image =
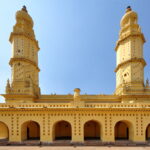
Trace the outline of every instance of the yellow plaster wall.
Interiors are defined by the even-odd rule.
[[[83,142],[84,140],[84,126],[87,121],[95,121],[99,123],[100,127],[100,132],[97,131],[97,135],[95,136],[100,136],[102,141],[115,141],[115,126],[117,122],[122,121],[126,123],[128,125],[129,129],[129,139],[133,141],[145,141],[146,131],[147,126],[150,122],[150,114],[147,110],[147,112],[141,111],[123,111],[115,110],[111,111],[91,110],[85,111],[78,109],[80,110],[73,111],[59,110],[55,111],[38,111],[34,110],[30,111],[31,110],[25,111],[16,111],[12,112],[12,111],[1,112],[0,115],[0,121],[5,123],[8,127],[9,131],[9,140],[12,141],[22,141],[26,139],[26,129],[21,126],[24,125],[28,122],[30,121],[34,121],[38,123],[40,127],[40,141],[48,142],[52,142],[55,138],[55,135],[58,134],[57,130],[55,134],[55,125],[60,121],[67,121],[71,126],[71,136],[72,134],[71,140],[74,142]],[[34,132],[36,131],[31,127],[33,129],[31,135],[36,136],[38,134]],[[68,135],[68,133],[65,134]]]
[[[9,132],[8,128],[6,124],[2,122],[0,122],[0,139],[8,139],[9,137]]]

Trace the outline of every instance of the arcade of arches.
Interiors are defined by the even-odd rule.
[[[80,130],[83,128],[83,134],[80,135],[80,138],[82,135],[83,141],[89,140],[99,140],[103,141],[103,136],[102,132],[103,132],[107,129],[103,128],[102,130],[102,125],[99,121],[93,120],[85,121],[83,125],[83,127],[82,126],[78,127],[78,129],[73,126],[71,122],[63,120],[61,120],[53,123],[50,130],[52,131],[52,141],[61,140],[65,140],[74,141],[73,137],[74,135],[73,134],[76,130]],[[40,123],[36,121],[29,120],[22,123],[21,126],[20,130],[21,130],[20,135],[21,137],[21,141],[26,141],[33,140],[44,141],[42,137],[41,132],[43,130],[45,130],[45,128],[43,128],[43,124]],[[134,141],[133,134],[134,136],[135,129],[131,123],[131,122],[123,120],[119,121],[117,121],[114,125],[114,129],[112,133],[114,133],[112,136],[114,137],[114,141],[123,140],[130,141]],[[1,121],[0,124],[0,140],[9,140],[10,137],[12,132],[8,127],[8,125]],[[149,141],[150,139],[150,124],[148,124],[145,128],[145,139],[143,140]],[[82,143],[82,140],[80,140],[81,141]]]

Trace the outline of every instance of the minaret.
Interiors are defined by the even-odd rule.
[[[12,56],[9,63],[11,67],[12,74],[11,77],[11,81],[10,86],[8,91],[8,82],[7,85],[7,90],[5,90],[10,92],[5,94],[5,99],[6,97],[6,102],[16,102],[32,102],[35,100],[32,100],[40,95],[39,80],[39,72],[40,70],[38,66],[38,53],[39,49],[38,42],[35,37],[33,27],[33,21],[27,10],[25,6],[23,6],[23,8],[16,13],[16,23],[13,28],[13,32],[11,33],[9,41],[11,42],[12,46]],[[16,99],[15,97],[14,95],[16,95]],[[12,98],[13,96],[13,100],[11,100]],[[27,100],[24,99],[27,98]]]
[[[116,70],[115,68],[116,76],[116,89],[115,94],[121,94],[119,95],[130,94],[139,94],[143,93],[145,87],[144,84],[144,68],[146,64],[146,63],[143,57],[143,45],[145,41],[145,39],[140,27],[137,22],[138,20],[138,16],[136,12],[132,11],[131,7],[129,6],[128,6],[125,14],[122,18],[120,23],[121,29],[119,34],[119,38],[117,42],[115,50],[116,50],[117,59]]]

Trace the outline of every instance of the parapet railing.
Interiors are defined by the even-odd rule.
[[[44,104],[38,103],[29,103],[25,104],[27,103],[17,104],[1,103],[0,106],[0,108],[74,108],[72,104],[71,103],[63,104],[51,104],[45,103],[47,104],[42,103]],[[85,105],[80,108],[149,108],[150,108],[150,103],[143,103],[145,104],[139,103],[132,104],[126,103],[118,103],[112,104],[107,103],[103,104],[83,104]],[[79,109],[80,107],[80,106],[78,107]]]

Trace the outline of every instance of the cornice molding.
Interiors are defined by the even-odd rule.
[[[12,66],[13,62],[16,61],[23,61],[31,64],[36,67],[36,68],[40,73],[40,70],[36,63],[26,58],[22,57],[20,58],[11,58],[9,62],[10,66]]]
[[[140,62],[144,65],[142,66],[146,66],[146,63],[144,59],[142,58],[132,58],[130,59],[125,61],[121,63],[115,68],[114,72],[116,72],[120,69],[119,68],[127,64],[128,63],[136,62]]]
[[[150,108],[143,107],[133,108],[123,107],[125,108],[111,108],[113,107],[107,108],[85,108],[87,107],[81,108],[72,108],[74,107],[66,108],[18,108],[12,107],[8,108],[0,108],[1,113],[3,111],[7,112],[5,111],[21,111],[25,112],[23,111],[28,111],[28,114],[30,110],[31,112],[34,111],[34,112],[37,111],[50,111],[55,112],[64,111],[64,112],[68,111],[68,113],[76,111],[78,112],[85,111],[83,112],[94,111],[98,112],[103,111],[113,111],[115,114],[115,111],[125,111],[126,113],[130,112],[141,111],[146,112],[144,111],[148,111],[149,113],[150,109]]]
[[[126,35],[122,37],[123,36],[120,37],[116,44],[115,51],[119,50],[118,49],[118,47],[122,41],[123,41],[130,37],[136,36],[140,36],[145,44],[146,41],[144,37],[143,33],[129,33],[127,34]]]

